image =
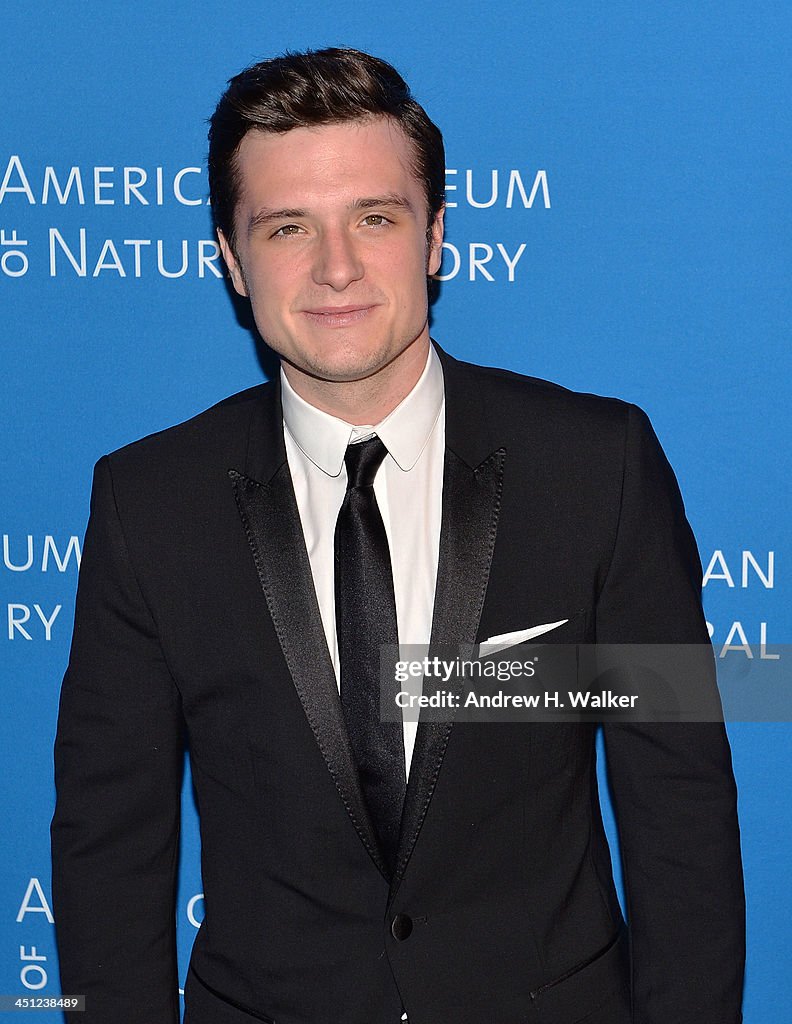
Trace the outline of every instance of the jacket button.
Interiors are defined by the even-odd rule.
[[[413,922],[409,915],[399,913],[395,916],[391,925],[391,932],[394,938],[398,941],[404,941],[410,936],[413,926]]]

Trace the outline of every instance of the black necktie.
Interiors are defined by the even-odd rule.
[[[390,554],[385,529],[373,489],[374,477],[388,451],[377,436],[348,446],[345,456],[348,477],[346,494],[338,516],[335,533],[335,608],[340,660],[340,691],[342,708],[366,802],[381,842],[382,850],[391,873],[394,869],[406,783],[402,722],[381,722],[380,701],[380,644],[398,644],[396,612]]]

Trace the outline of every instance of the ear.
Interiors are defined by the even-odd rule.
[[[440,269],[442,258],[442,243],[444,235],[444,222],[445,204],[435,215],[430,228],[430,238],[427,265],[427,275],[431,276],[437,273]]]
[[[241,267],[228,241],[225,237],[222,231],[218,228],[217,233],[218,240],[223,257],[226,264],[235,289],[238,294],[244,297],[249,297]]]

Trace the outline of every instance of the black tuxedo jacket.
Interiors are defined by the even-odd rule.
[[[174,907],[184,735],[188,740],[201,826],[205,918],[195,941],[185,992],[186,1024],[398,1024],[405,1009],[411,1024],[736,1024],[740,1019],[744,908],[734,785],[725,730],[717,724],[605,725],[605,739],[624,860],[629,928],[617,904],[597,794],[593,724],[420,723],[412,761],[395,876],[389,883],[350,752],[285,455],[278,385],[266,384],[234,396],[188,422],[114,452],[97,464],[79,584],[72,652],[63,685],[56,748],[57,807],[52,825],[54,906],[64,992],[88,997],[79,1024],[173,1024],[178,1018]],[[541,623],[570,620],[547,638],[562,642],[708,642],[700,602],[701,568],[675,480],[645,415],[629,403],[580,394],[505,371],[475,367],[441,353],[446,393],[446,447],[440,551],[432,642],[469,643]]]

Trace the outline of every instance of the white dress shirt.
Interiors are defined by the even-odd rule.
[[[281,368],[285,447],[326,639],[339,686],[340,670],[335,618],[334,563],[334,536],[337,517],[346,492],[347,476],[344,458],[348,444],[377,433],[388,452],[375,478],[374,489],[390,548],[399,640],[400,644],[428,644],[430,639],[439,550],[445,434],[443,373],[439,359],[431,345],[424,371],[413,389],[391,413],[377,425],[354,426],[309,404],[294,391]],[[406,768],[408,776],[418,723],[403,721]]]

